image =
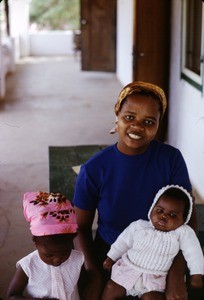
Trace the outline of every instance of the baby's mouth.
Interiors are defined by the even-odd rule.
[[[162,220],[160,220],[160,222],[159,220],[157,224],[162,227],[165,227],[166,226],[166,222]]]
[[[128,133],[128,135],[131,139],[135,140],[139,140],[143,137],[142,136],[137,134],[138,133]]]

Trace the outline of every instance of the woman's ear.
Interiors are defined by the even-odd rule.
[[[117,128],[118,118],[116,114],[115,125],[109,132],[111,134],[113,134],[117,132]]]

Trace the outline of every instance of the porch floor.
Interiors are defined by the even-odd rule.
[[[25,191],[49,191],[49,146],[68,146],[102,144],[113,144],[116,140],[116,136],[110,135],[109,130],[113,125],[114,119],[113,106],[122,87],[114,73],[92,72],[81,72],[80,67],[80,57],[69,57],[30,57],[20,61],[16,66],[16,72],[8,76],[6,84],[7,90],[5,99],[0,101],[0,151],[1,155],[0,160],[1,167],[0,178],[0,275],[0,297],[4,299],[8,285],[14,273],[16,261],[34,249],[29,230],[29,226],[23,217],[22,208],[22,198]]]

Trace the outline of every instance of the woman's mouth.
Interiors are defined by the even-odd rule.
[[[143,137],[142,136],[137,134],[138,133],[128,133],[128,135],[131,139],[135,140],[139,140]]]

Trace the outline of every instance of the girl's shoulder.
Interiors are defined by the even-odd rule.
[[[39,266],[40,263],[41,265],[41,260],[40,258],[37,250],[35,250],[19,260],[16,264],[17,269],[19,266],[23,269],[27,276],[28,276],[28,270],[30,270],[37,266]]]
[[[74,261],[77,260],[81,261],[82,265],[84,262],[84,255],[82,251],[76,250],[74,248],[71,252],[71,256]]]

